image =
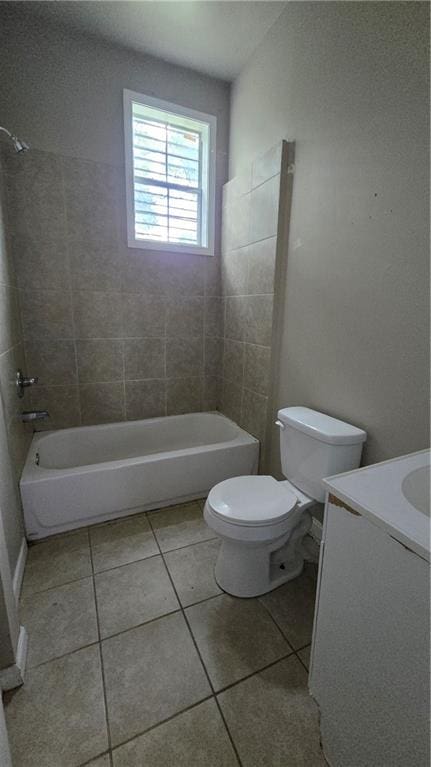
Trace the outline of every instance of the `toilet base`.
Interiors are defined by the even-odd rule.
[[[222,590],[235,597],[248,598],[260,596],[273,590],[286,582],[299,576],[304,566],[304,559],[301,541],[311,527],[311,515],[307,512],[303,512],[300,521],[296,527],[280,539],[265,544],[261,543],[257,545],[224,538],[223,537],[215,567],[215,579]]]

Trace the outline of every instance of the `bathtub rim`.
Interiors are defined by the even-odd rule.
[[[198,411],[194,413],[190,413],[167,416],[158,416],[146,419],[136,419],[132,421],[122,421],[80,426],[40,432],[34,432],[27,454],[20,480],[20,486],[24,484],[44,481],[49,477],[53,479],[80,473],[80,474],[93,472],[97,469],[112,469],[127,465],[134,465],[151,462],[155,459],[160,460],[171,458],[175,455],[194,454],[204,448],[207,453],[231,446],[255,443],[261,444],[259,440],[244,429],[231,419],[218,411]],[[67,434],[78,430],[99,428],[108,431],[111,426],[125,426],[141,422],[150,423],[172,419],[186,418],[191,415],[208,415],[215,416],[234,425],[238,431],[235,438],[221,442],[208,442],[198,446],[191,446],[168,451],[164,450],[136,456],[69,467],[55,468],[50,468],[38,465],[35,461],[37,446],[46,439],[59,433]]]

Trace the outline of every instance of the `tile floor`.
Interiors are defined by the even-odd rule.
[[[212,574],[219,544],[203,520],[201,501],[161,511],[142,514],[67,534],[30,546],[22,593],[21,619],[29,634],[28,668],[25,686],[6,695],[6,715],[15,767],[196,767],[316,767],[326,764],[319,745],[318,711],[306,689],[316,576],[315,566],[307,565],[301,577],[259,599],[239,600],[220,592]]]

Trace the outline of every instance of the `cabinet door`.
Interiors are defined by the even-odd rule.
[[[429,767],[429,565],[385,532],[334,499],[334,503],[327,503],[317,608],[314,630],[310,689],[320,707],[322,738],[325,753],[332,767]]]

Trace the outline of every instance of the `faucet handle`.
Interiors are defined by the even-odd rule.
[[[20,399],[24,396],[24,388],[34,385],[38,382],[38,377],[28,377],[24,376],[21,370],[18,370],[16,374],[16,380],[17,394]]]

